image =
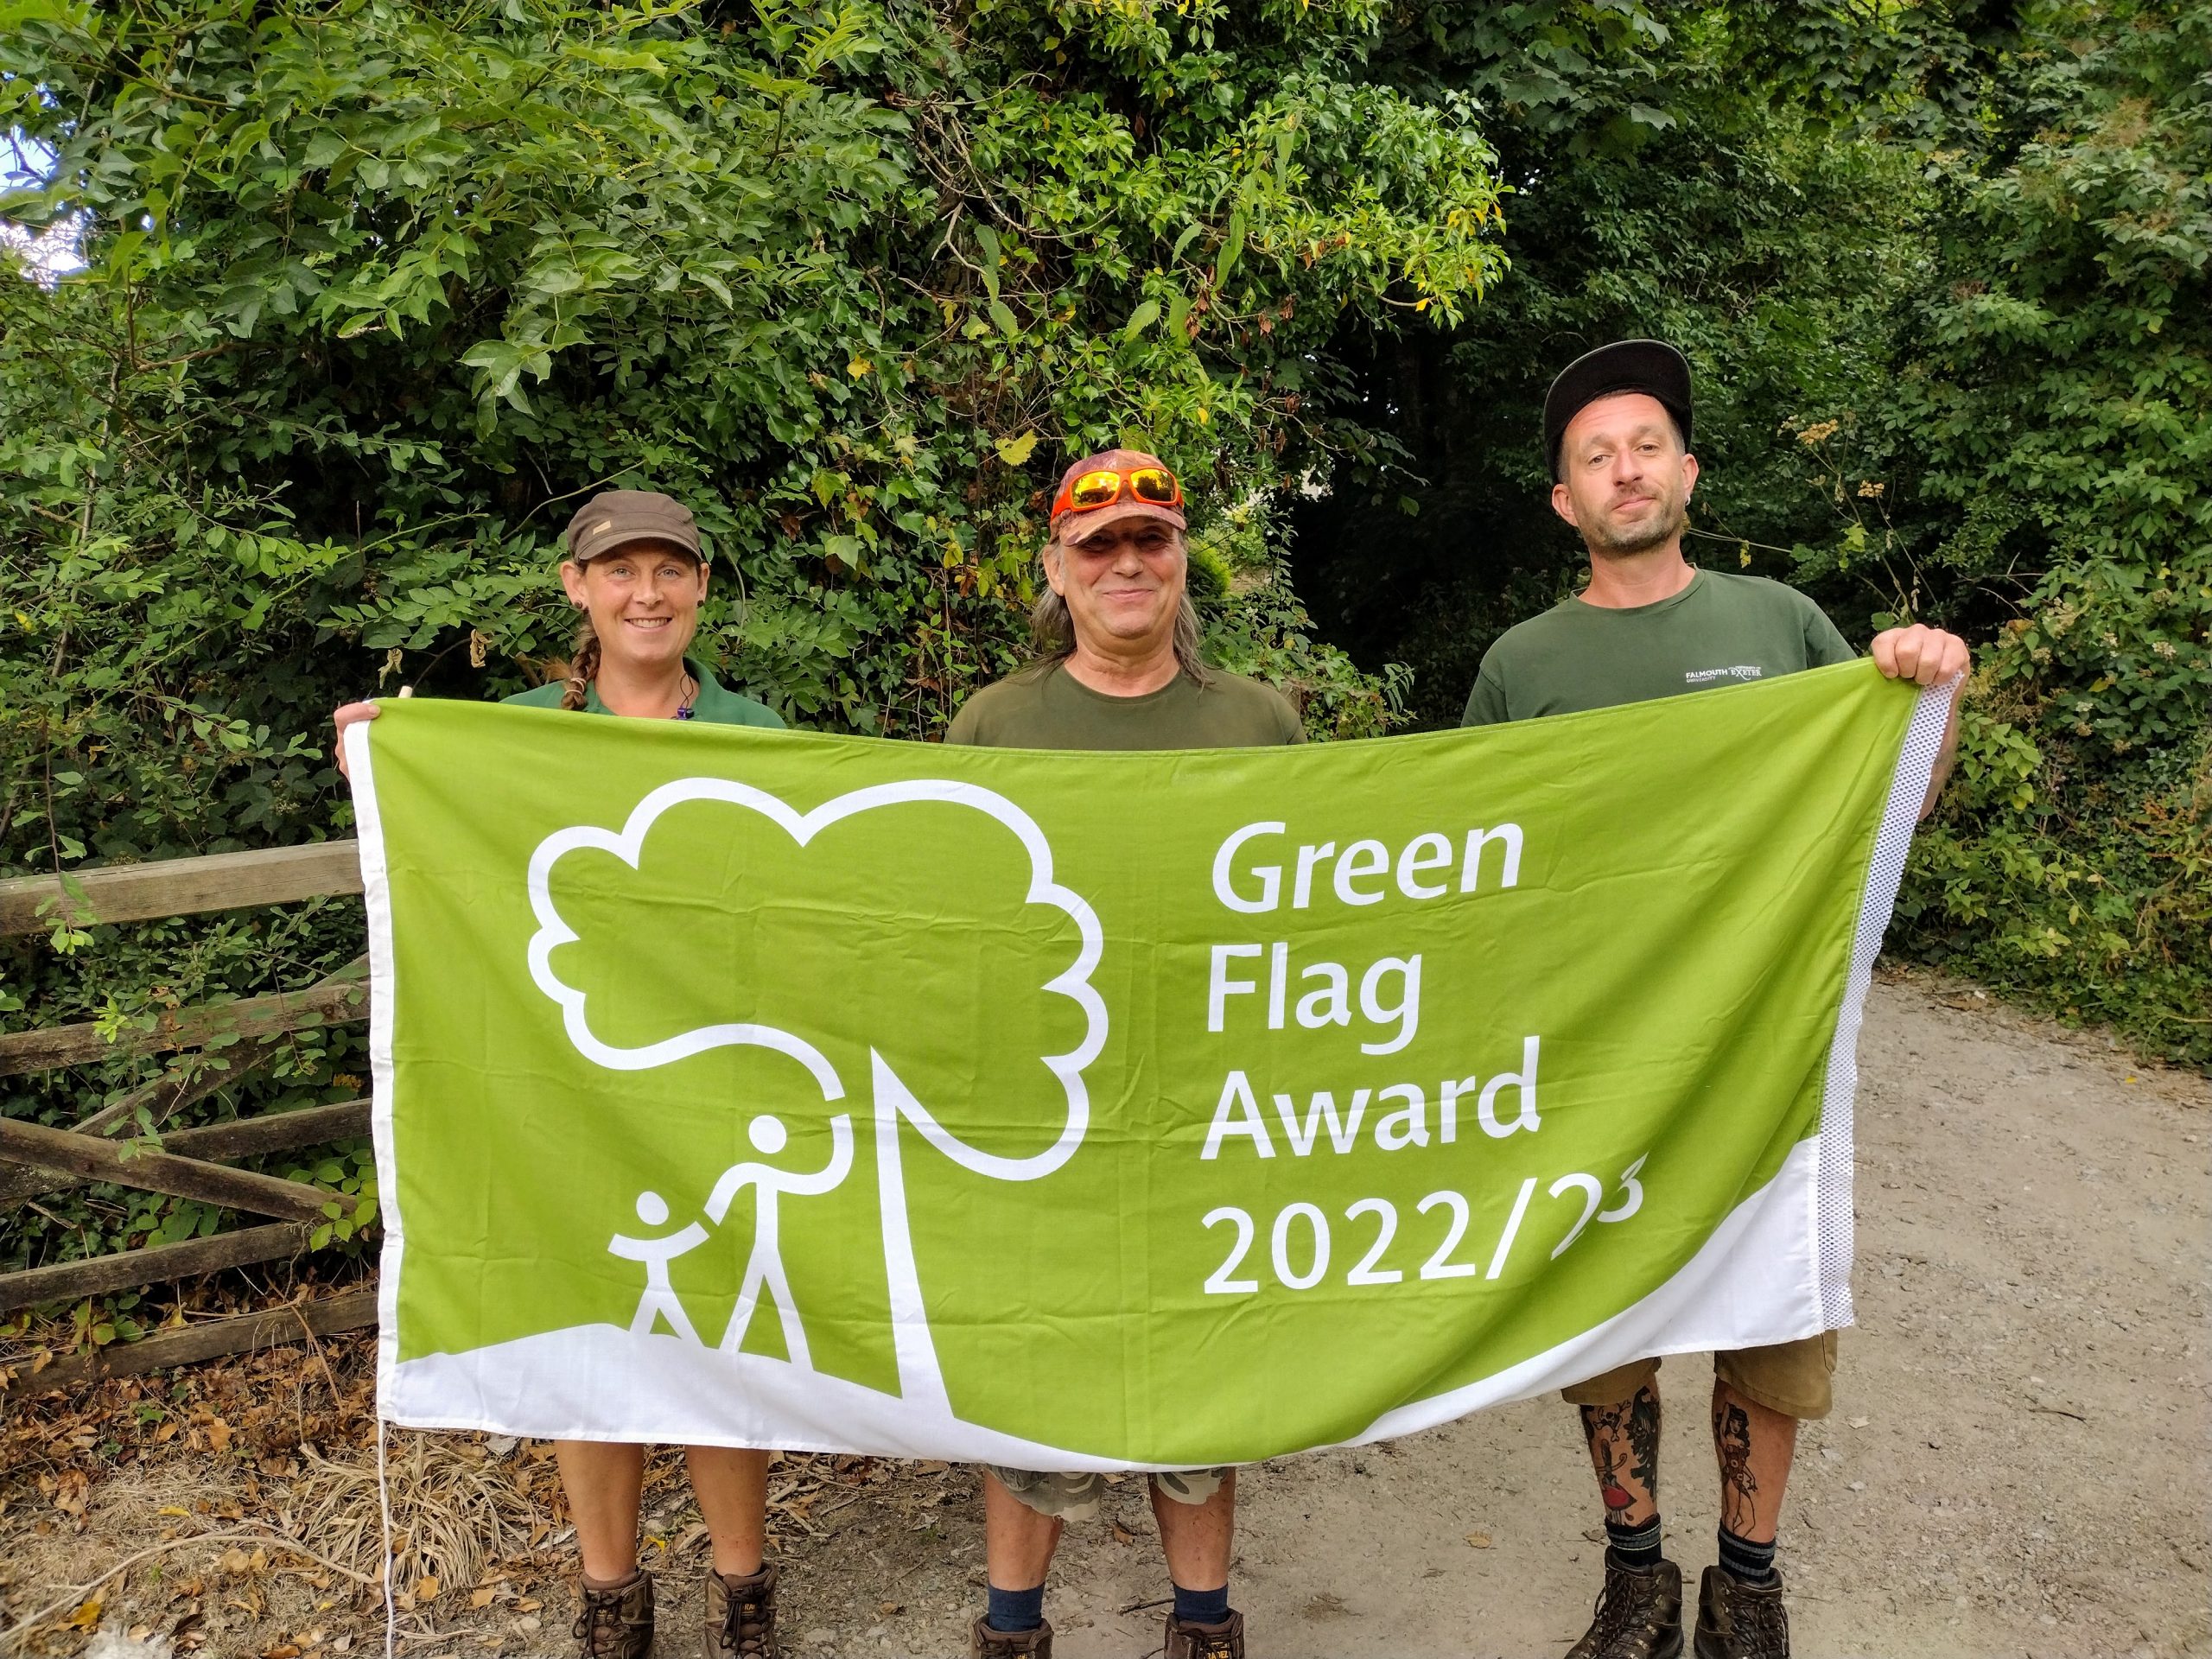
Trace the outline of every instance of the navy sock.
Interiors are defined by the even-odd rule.
[[[1214,1590],[1195,1591],[1174,1584],[1173,1618],[1179,1623],[1212,1625],[1227,1619],[1230,1611],[1229,1592],[1226,1586]]]
[[[1662,1524],[1656,1511],[1647,1522],[1632,1526],[1619,1524],[1609,1516],[1605,1525],[1609,1554],[1615,1564],[1625,1568],[1642,1570],[1655,1567],[1662,1560]]]
[[[995,1585],[988,1585],[987,1622],[992,1629],[1007,1636],[1037,1630],[1043,1623],[1044,1586],[1021,1590],[1004,1590]]]
[[[1739,1581],[1763,1587],[1774,1582],[1777,1576],[1775,1567],[1776,1542],[1757,1543],[1735,1535],[1724,1525],[1719,1530],[1719,1566]]]

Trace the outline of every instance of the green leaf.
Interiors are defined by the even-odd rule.
[[[996,302],[1000,295],[1000,270],[1002,261],[1001,245],[995,231],[990,226],[979,224],[975,228],[976,238],[983,257],[982,279],[990,300]]]
[[[1236,268],[1243,251],[1246,232],[1246,222],[1242,210],[1231,213],[1223,244],[1217,258],[1214,274],[1214,282],[1217,291],[1225,287],[1230,276]]]
[[[1133,339],[1142,333],[1160,316],[1161,308],[1157,301],[1147,299],[1137,307],[1123,327],[1122,336],[1125,340]]]
[[[995,448],[999,459],[1008,467],[1020,467],[1027,462],[1035,449],[1039,441],[1037,433],[1033,429],[1026,431],[1015,437],[996,441]]]
[[[1011,308],[1002,301],[993,299],[988,308],[988,314],[1005,335],[1012,339],[1020,333],[1019,321]]]

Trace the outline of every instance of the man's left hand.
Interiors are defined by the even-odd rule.
[[[1965,641],[1957,636],[1922,624],[1885,631],[1872,639],[1870,652],[1878,670],[1887,677],[1910,680],[1923,686],[1934,685],[1968,670],[1970,655]]]

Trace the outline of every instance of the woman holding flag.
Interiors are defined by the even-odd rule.
[[[569,556],[558,570],[567,596],[583,618],[566,673],[506,702],[632,718],[692,720],[777,728],[783,724],[772,709],[721,686],[703,664],[686,656],[710,575],[691,511],[660,493],[617,489],[593,496],[572,518],[564,537]],[[645,1659],[653,1638],[653,1586],[637,1560],[645,1447],[639,1444],[556,1440],[559,1467],[582,1556],[582,1606],[574,1628],[583,1659]],[[684,1448],[688,1471],[713,1548],[706,1585],[705,1652],[710,1658],[775,1655],[777,1567],[764,1560],[768,1451],[692,1445]],[[378,716],[374,703],[354,702],[335,711],[341,773],[346,728]]]

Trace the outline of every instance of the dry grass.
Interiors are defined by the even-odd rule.
[[[393,1429],[388,1446],[386,1477],[392,1530],[394,1592],[408,1605],[428,1578],[441,1588],[475,1585],[488,1566],[526,1550],[543,1518],[505,1468],[474,1438],[448,1433],[419,1434]],[[303,1471],[291,1487],[286,1506],[298,1536],[313,1541],[317,1549],[374,1580],[378,1569],[383,1529],[375,1459],[340,1463],[302,1447]]]

